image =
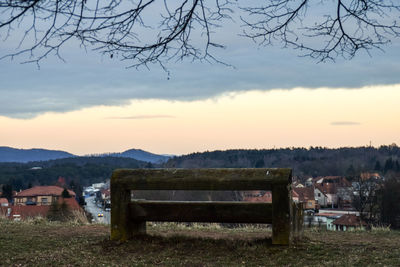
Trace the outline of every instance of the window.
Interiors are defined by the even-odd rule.
[[[321,195],[322,194],[318,193],[318,197],[321,197]]]
[[[48,203],[48,199],[46,198],[42,198],[41,200],[42,204],[47,204]]]

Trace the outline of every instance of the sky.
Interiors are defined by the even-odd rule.
[[[398,103],[400,98],[400,42],[396,39],[382,51],[374,50],[371,55],[361,52],[351,60],[338,59],[334,62],[319,63],[309,58],[299,57],[298,51],[283,48],[279,45],[260,47],[245,39],[225,33],[218,37],[228,45],[226,49],[217,52],[218,58],[233,66],[186,61],[168,64],[169,74],[156,66],[146,69],[128,69],[126,63],[71,45],[63,51],[64,62],[54,57],[50,57],[41,62],[39,70],[35,64],[20,64],[19,60],[0,59],[0,146],[9,146],[19,148],[41,148],[65,150],[78,155],[123,151],[134,147],[161,154],[183,154],[221,149],[253,149],[320,146],[331,147],[378,145],[400,143],[400,108]],[[8,41],[0,44],[0,55],[13,48],[14,42]]]

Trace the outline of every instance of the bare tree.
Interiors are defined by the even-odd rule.
[[[400,229],[400,208],[399,204],[400,200],[400,172],[387,179],[384,183],[379,193],[380,218],[380,222],[385,225],[389,225],[395,229]]]
[[[5,41],[16,43],[17,50],[2,56],[13,58],[20,56],[27,56],[26,62],[38,62],[50,55],[55,55],[61,58],[60,50],[75,39],[79,41],[80,46],[95,50],[102,54],[128,61],[130,67],[147,66],[154,63],[162,65],[170,60],[179,60],[186,59],[220,62],[214,55],[214,48],[223,48],[224,44],[215,43],[215,30],[228,20],[233,21],[233,14],[239,15],[244,25],[242,35],[250,38],[262,45],[271,44],[275,41],[289,47],[302,50],[301,54],[315,58],[320,61],[332,60],[338,57],[351,58],[360,50],[380,49],[392,39],[400,35],[399,17],[400,2],[396,0],[266,0],[262,1],[202,0],[133,0],[129,1],[115,0],[106,1],[96,0],[0,0],[0,37]]]
[[[368,179],[363,179],[358,175],[353,184],[354,190],[352,200],[353,206],[360,214],[361,220],[365,221],[371,225],[377,222],[377,218],[379,213],[379,205],[377,195],[378,190],[381,188],[381,181],[372,178]]]

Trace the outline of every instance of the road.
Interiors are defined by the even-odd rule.
[[[95,198],[94,196],[90,197],[86,197],[85,200],[87,204],[86,205],[85,209],[92,214],[95,221],[93,222],[99,223],[110,224],[110,219],[111,217],[110,212],[106,211],[105,211],[101,208],[100,208],[93,202]],[[98,217],[98,214],[101,213],[105,216],[101,217]]]

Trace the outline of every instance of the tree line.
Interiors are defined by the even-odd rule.
[[[382,146],[378,148],[370,147],[344,148],[333,149],[321,147],[299,148],[266,149],[262,150],[243,150],[209,151],[201,153],[194,153],[182,156],[177,156],[162,164],[153,164],[129,158],[111,157],[78,157],[38,162],[20,163],[0,163],[0,185],[11,185],[13,189],[18,191],[36,185],[48,185],[55,184],[60,176],[64,177],[69,181],[74,181],[84,186],[110,179],[113,170],[120,168],[155,168],[159,167],[172,168],[238,168],[287,167],[292,168],[294,176],[303,177],[310,177],[336,175],[343,176],[353,176],[365,171],[374,171],[387,174],[400,172],[400,148],[395,144],[387,146]]]
[[[185,168],[234,168],[238,167],[245,168],[292,168],[295,176],[303,177],[330,176],[328,175],[348,176],[367,171],[377,171],[385,174],[392,171],[396,172],[400,171],[400,149],[396,144],[386,146],[382,146],[378,148],[370,147],[357,147],[353,148],[347,147],[334,149],[322,147],[298,148],[265,149],[259,150],[254,149],[250,150],[241,149],[237,150],[215,151],[209,151],[201,153],[194,153],[182,156],[172,158],[163,165],[164,167]]]
[[[13,190],[18,191],[39,185],[53,185],[57,184],[59,177],[63,177],[70,189],[78,193],[79,188],[110,179],[113,170],[120,168],[138,168],[153,167],[148,163],[129,158],[105,157],[75,157],[69,158],[46,161],[23,163],[0,163],[0,187],[5,195],[10,196]]]

